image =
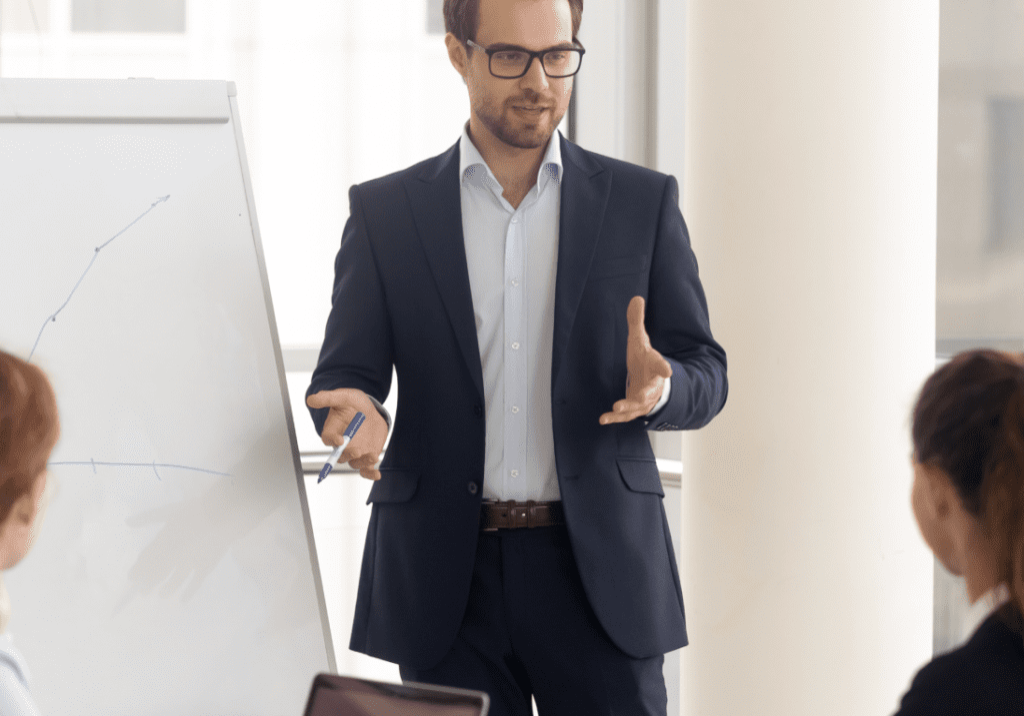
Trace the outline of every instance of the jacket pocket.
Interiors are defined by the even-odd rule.
[[[587,279],[603,278],[638,273],[644,270],[646,265],[646,256],[642,254],[630,254],[630,255],[594,261]]]
[[[372,485],[366,504],[377,503],[394,503],[407,502],[412,498],[416,491],[420,474],[415,470],[392,468],[380,468],[381,478]]]
[[[664,493],[657,464],[654,460],[636,459],[619,457],[616,459],[620,474],[627,487],[632,491],[637,492],[657,494],[664,497]]]

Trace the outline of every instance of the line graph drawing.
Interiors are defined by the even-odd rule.
[[[48,467],[53,466],[65,465],[74,466],[91,466],[95,475],[97,473],[96,466],[135,467],[144,467],[152,469],[158,478],[162,480],[157,468],[164,468],[177,469],[221,476],[231,477],[230,473],[226,473],[207,469],[176,464],[149,462],[115,462],[97,461],[92,458],[88,461],[54,461],[47,463]]]
[[[151,204],[149,208],[137,217],[130,223],[101,245],[95,248],[93,256],[89,264],[65,301],[56,311],[44,320],[36,340],[26,362],[30,362],[48,323],[55,322],[58,314],[65,308],[93,265],[101,250],[123,234],[151,211],[158,205],[167,201],[171,195],[167,195],[159,198]]]
[[[93,255],[88,265],[60,307],[44,320],[27,360],[30,363],[48,323],[56,322],[56,317],[69,303],[77,290],[93,266],[101,251],[126,232],[159,205],[169,200],[170,194],[158,198],[144,211],[127,225],[99,246],[95,247]],[[47,463],[48,467],[55,466],[90,466],[94,474],[98,474],[97,466],[108,467],[151,468],[158,480],[163,481],[158,468],[188,471],[227,477],[232,477],[229,473],[173,463],[139,462],[123,462],[99,461],[92,457],[87,461],[54,461]]]

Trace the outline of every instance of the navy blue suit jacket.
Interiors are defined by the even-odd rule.
[[[988,617],[965,644],[932,660],[917,673],[908,692],[903,696],[897,716],[1008,716],[1024,715],[1024,621],[1016,608],[1008,603]]]
[[[687,645],[683,602],[659,475],[646,429],[694,429],[704,426],[723,408],[727,393],[725,352],[712,337],[705,297],[678,202],[678,185],[673,177],[581,149],[558,134],[563,162],[555,299],[551,391],[552,423],[559,487],[573,551],[590,604],[611,640],[631,657],[650,657]],[[367,502],[373,505],[365,543],[350,649],[421,670],[437,664],[453,643],[467,604],[479,527],[485,444],[483,379],[462,230],[458,142],[442,155],[349,189],[350,211],[337,258],[333,301],[321,354],[307,394],[343,387],[357,388],[383,402],[389,392],[393,365],[400,385],[392,436]],[[652,344],[669,362],[673,370],[670,400],[651,420],[601,426],[598,417],[624,396],[626,374],[627,305],[635,294],[646,298],[645,324]],[[328,410],[310,410],[319,433]]]

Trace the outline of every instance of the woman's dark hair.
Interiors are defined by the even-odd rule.
[[[479,10],[480,0],[444,0],[443,11],[446,31],[451,33],[463,44],[469,39],[476,40],[476,36],[479,26]],[[568,0],[571,12],[572,24],[572,41],[576,41],[581,23],[583,10],[583,0]]]
[[[973,350],[961,353],[939,368],[924,383],[913,411],[912,439],[917,461],[923,465],[937,468],[949,476],[966,510],[976,518],[996,546],[996,558],[1001,580],[1009,585],[1013,602],[1024,613],[1024,354],[1017,355],[991,350]]]
[[[59,425],[56,401],[52,387],[41,369],[5,352],[0,351],[0,522],[6,520],[15,502],[30,491],[46,468],[46,464],[59,435]]]

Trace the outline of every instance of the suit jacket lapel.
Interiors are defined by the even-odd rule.
[[[563,170],[562,179],[558,255],[556,278],[552,367],[552,393],[553,397],[565,352],[593,258],[611,188],[612,171],[601,166],[579,147],[565,139],[560,134]]]
[[[423,171],[417,176],[405,181],[415,224],[429,265],[467,367],[476,387],[481,405],[484,399],[482,373],[465,249],[461,211],[459,141],[446,152],[426,162]]]
[[[461,211],[459,141],[446,152],[426,162],[423,171],[416,177],[405,182],[418,234],[462,354],[477,389],[481,405],[484,398],[482,373],[465,249]],[[560,132],[556,135],[561,142],[563,173],[561,182],[559,240],[556,279],[552,368],[552,390],[556,384],[562,362],[596,246],[611,188],[612,171],[599,165],[583,150],[563,137]]]

